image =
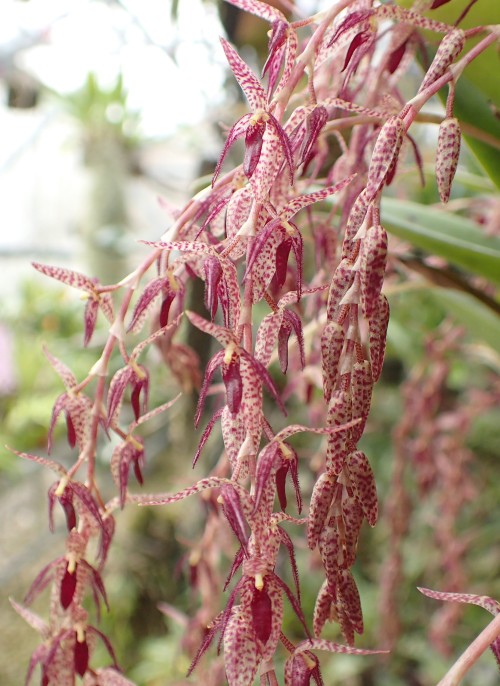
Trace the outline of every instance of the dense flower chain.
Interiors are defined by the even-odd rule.
[[[482,41],[457,61],[466,44],[467,32],[421,16],[420,11],[443,4],[421,0],[412,11],[364,0],[342,0],[317,17],[291,24],[282,12],[258,0],[228,0],[270,22],[269,54],[260,80],[226,40],[220,39],[229,66],[248,100],[249,110],[230,129],[210,186],[187,203],[161,241],[151,243],[151,256],[120,284],[107,287],[73,271],[36,264],[38,271],[86,293],[84,345],[91,341],[99,309],[111,323],[109,339],[88,377],[79,383],[71,371],[47,351],[46,356],[66,387],[55,403],[49,434],[49,452],[54,427],[60,416],[66,417],[68,444],[78,449],[78,459],[69,470],[51,459],[16,453],[51,468],[58,476],[49,493],[50,517],[57,504],[65,513],[68,531],[66,552],[41,571],[24,600],[26,607],[47,585],[52,587],[49,623],[15,602],[15,609],[41,634],[44,643],[32,655],[27,682],[40,664],[42,685],[71,686],[79,674],[87,686],[123,686],[131,683],[120,673],[110,642],[91,622],[81,603],[90,592],[97,608],[108,601],[101,575],[114,532],[113,511],[129,502],[168,504],[216,488],[212,509],[225,517],[239,547],[225,586],[232,586],[221,612],[218,596],[223,591],[206,584],[205,605],[194,621],[202,644],[194,651],[193,670],[218,633],[229,686],[250,686],[260,667],[262,683],[277,684],[272,659],[281,642],[288,652],[284,676],[286,686],[321,684],[319,662],[313,650],[365,654],[372,651],[354,649],[354,635],[363,631],[361,603],[352,571],[362,522],[375,526],[378,509],[375,481],[368,458],[358,447],[369,413],[373,386],[382,370],[389,313],[388,300],[382,292],[387,256],[387,234],[380,222],[380,193],[395,178],[409,127],[426,101],[456,73],[497,38],[492,30],[485,29]],[[149,345],[157,345],[182,388],[191,388],[199,377],[195,352],[174,340],[182,319],[212,337],[219,346],[204,371],[194,425],[202,421],[207,395],[216,393],[213,376],[220,371],[225,392],[202,434],[194,464],[219,423],[225,450],[213,474],[174,495],[132,496],[128,489],[131,470],[142,485],[145,453],[138,426],[171,406],[176,399],[148,412],[150,376],[147,364],[138,359]],[[326,577],[316,599],[311,631],[302,609],[293,537],[280,525],[284,522],[306,527],[308,548],[319,551]],[[429,29],[445,36],[414,100],[404,104],[397,86],[419,45],[418,28]],[[459,155],[460,133],[450,90],[447,117],[440,128],[436,174],[442,201],[447,202]],[[299,480],[299,457],[288,439],[303,430],[324,437],[323,459],[305,516]],[[310,402],[309,426],[294,424],[275,431],[264,408],[270,402],[287,415],[287,406],[269,367],[277,358],[283,374],[293,371],[285,393],[303,399],[305,386]],[[119,495],[105,504],[94,470],[98,439],[114,434],[120,438],[109,465]],[[219,515],[209,517],[203,541],[190,559],[201,589],[211,564],[210,550],[220,546]],[[286,599],[303,625],[305,640],[296,646],[281,632]],[[206,317],[184,309],[185,293],[195,278],[204,281]],[[90,665],[96,640],[103,641],[111,656],[112,666],[96,670]],[[348,646],[320,638],[326,621],[337,621]],[[226,172],[230,147],[240,138],[244,143],[243,164]],[[283,547],[290,561],[293,589],[284,582],[277,555]],[[154,332],[129,352],[128,334],[140,334],[148,321]],[[389,49],[381,51],[379,23],[391,22]],[[108,365],[116,348],[123,362],[107,384]],[[135,420],[123,429],[123,402],[129,396]],[[287,513],[287,490],[293,487],[299,518]],[[254,331],[255,304],[266,303],[269,309]],[[208,631],[203,634],[209,606],[214,608]],[[144,284],[142,279],[156,263],[156,275]],[[341,151],[335,160],[330,143],[335,139]],[[113,294],[123,290],[117,314]],[[95,539],[99,546],[96,560],[89,552]],[[320,367],[322,381],[307,371]],[[308,277],[314,259],[317,274]],[[77,477],[87,467],[85,483]]]

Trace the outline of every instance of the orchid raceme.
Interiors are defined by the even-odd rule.
[[[426,102],[448,84],[448,101],[437,144],[436,179],[440,200],[449,202],[460,150],[461,127],[454,113],[454,84],[465,67],[499,38],[498,26],[477,27],[471,33],[423,15],[445,3],[420,0],[410,9],[371,0],[340,0],[309,18],[293,16],[294,2],[282,2],[283,11],[261,0],[227,0],[235,7],[269,23],[268,49],[259,78],[226,38],[221,38],[222,52],[246,99],[248,110],[230,125],[210,184],[173,214],[174,222],[161,239],[143,242],[150,252],[119,284],[104,285],[76,271],[34,263],[35,270],[85,293],[84,346],[94,345],[99,309],[108,323],[96,361],[82,379],[46,350],[46,357],[65,387],[54,403],[48,434],[48,452],[58,452],[58,418],[65,417],[68,448],[61,462],[29,453],[11,451],[56,473],[48,494],[50,529],[59,506],[66,521],[66,544],[36,577],[22,605],[13,600],[14,610],[41,634],[42,643],[30,660],[27,683],[39,669],[42,686],[73,686],[79,676],[86,686],[127,686],[131,684],[120,671],[110,640],[96,627],[101,604],[107,607],[106,564],[114,539],[115,511],[131,506],[171,506],[196,494],[206,507],[203,534],[187,544],[191,586],[200,606],[191,618],[183,617],[191,672],[198,670],[200,684],[210,674],[210,685],[251,686],[259,673],[262,685],[306,686],[323,683],[318,651],[366,656],[383,651],[354,647],[355,637],[363,633],[364,621],[355,565],[362,526],[375,527],[379,514],[376,480],[368,449],[363,444],[375,385],[382,373],[389,320],[386,273],[398,271],[380,211],[388,185],[398,189],[399,173],[405,169],[407,142],[413,143],[418,168],[422,166],[417,146],[409,131]],[[194,427],[205,426],[187,463],[203,473],[186,484],[176,467],[164,493],[136,493],[148,483],[149,437],[142,427],[162,414],[175,418],[181,393],[188,399],[195,394]],[[401,82],[424,38],[423,29],[434,32],[440,44],[416,94],[405,103]],[[50,587],[52,596],[48,623],[25,607]],[[477,603],[497,614],[498,604],[473,596],[422,591],[435,598]],[[300,582],[312,568],[318,574],[311,607],[305,607]],[[104,667],[94,664],[96,643],[102,642],[110,658]],[[342,635],[347,646],[322,637],[330,622]],[[288,636],[287,612],[295,614],[301,636]],[[243,138],[241,159],[232,160],[234,142]],[[167,390],[158,369],[159,363],[168,370]],[[170,456],[176,466],[184,461],[176,454]],[[474,35],[480,39],[470,48],[467,40]],[[105,462],[111,478],[102,477]]]

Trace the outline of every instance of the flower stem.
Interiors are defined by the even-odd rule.
[[[496,638],[500,636],[500,614],[495,617],[479,635],[468,647],[447,673],[440,681],[437,686],[457,686],[465,675],[475,663],[482,654]]]

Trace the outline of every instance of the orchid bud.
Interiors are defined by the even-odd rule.
[[[363,420],[351,429],[351,439],[356,444],[360,439],[363,434],[370,408],[373,383],[370,361],[366,360],[362,362],[354,364],[351,379],[352,415],[352,419],[359,419]]]
[[[340,563],[342,562],[342,555],[339,532],[331,527],[325,527],[321,532],[318,542],[318,546],[325,572],[327,581],[333,589],[336,587]]]
[[[341,261],[336,270],[331,282],[327,307],[327,317],[328,321],[333,320],[337,320],[342,306],[341,301],[346,292],[353,282],[355,273],[352,267],[352,262],[346,258]]]
[[[382,370],[385,352],[387,331],[389,319],[389,312],[390,310],[388,301],[384,294],[380,294],[378,298],[378,302],[369,320],[369,347],[373,381],[378,381]]]
[[[370,317],[374,309],[377,305],[378,299],[384,280],[387,252],[387,234],[384,228],[380,225],[376,225],[369,228],[363,240],[362,248],[360,272],[361,292],[361,307],[366,318]]]
[[[350,477],[357,499],[370,526],[375,526],[378,515],[378,505],[376,487],[373,472],[366,456],[362,451],[356,451],[348,457],[348,470]]]
[[[399,153],[406,131],[403,119],[397,115],[392,115],[386,122],[381,129],[373,151],[368,172],[366,191],[369,198],[374,198],[387,180],[389,174],[396,164]]]
[[[461,143],[461,132],[459,123],[456,118],[450,117],[443,120],[439,128],[438,139],[436,154],[436,177],[440,198],[443,203],[447,203],[449,199],[453,179],[458,165]]]
[[[329,402],[336,383],[339,360],[342,352],[345,338],[344,328],[335,321],[328,321],[324,329],[321,338],[322,367],[323,373],[323,391],[326,402]]]
[[[421,92],[444,74],[453,61],[463,49],[465,42],[465,32],[461,29],[455,28],[443,38],[439,46],[432,63],[426,74],[419,90]]]
[[[336,483],[335,476],[327,472],[323,472],[316,482],[311,496],[309,512],[307,536],[308,546],[312,551],[315,548],[322,530],[323,530],[329,509],[331,505]]]
[[[349,430],[340,430],[328,436],[326,458],[326,469],[333,474],[340,474],[348,453],[347,441],[349,436]],[[336,390],[332,395],[329,405],[327,416],[327,427],[340,426],[352,420],[352,403],[350,393],[342,390]]]

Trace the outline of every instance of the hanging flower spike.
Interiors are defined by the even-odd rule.
[[[290,184],[293,184],[293,160],[291,147],[287,136],[280,124],[268,109],[266,94],[258,79],[229,43],[221,37],[221,42],[230,66],[247,99],[252,110],[251,114],[246,114],[235,123],[229,133],[222,153],[215,170],[212,183],[214,185],[228,151],[232,144],[241,137],[245,136],[245,153],[243,166],[244,172],[248,178],[252,179],[261,159],[267,160],[273,158],[275,168],[271,179],[267,178],[269,171],[262,169],[262,175],[257,174],[256,183],[254,191],[258,197],[266,198],[268,188],[274,179],[274,175],[278,170],[276,163],[276,154],[281,150],[289,170]]]
[[[39,272],[74,288],[84,291],[88,299],[85,309],[84,320],[85,324],[84,347],[90,343],[95,327],[98,309],[100,308],[108,321],[113,324],[114,319],[113,306],[111,295],[107,292],[102,292],[101,287],[97,279],[92,279],[78,272],[58,267],[32,262],[32,266]]]

